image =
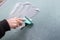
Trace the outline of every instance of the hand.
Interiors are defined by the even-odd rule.
[[[23,19],[19,18],[15,18],[17,17],[8,19],[7,20],[10,27],[11,28],[15,29],[17,27],[21,26],[23,22]]]

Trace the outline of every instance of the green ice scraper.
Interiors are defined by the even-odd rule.
[[[26,16],[25,17],[25,22],[24,20],[25,24],[25,27],[20,28],[23,29],[27,26],[29,26],[33,25],[33,23],[31,19]]]

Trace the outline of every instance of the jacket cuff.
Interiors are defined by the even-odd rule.
[[[5,31],[9,31],[10,29],[10,27],[6,19],[5,19],[0,22],[0,23],[4,30]]]

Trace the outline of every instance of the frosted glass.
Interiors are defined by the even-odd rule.
[[[36,14],[38,14],[36,13],[40,10],[39,9],[31,4],[32,3],[27,2],[23,3],[19,2],[18,4],[17,2],[13,9],[9,15],[11,15],[8,17],[25,17],[26,16],[30,18],[34,16]]]

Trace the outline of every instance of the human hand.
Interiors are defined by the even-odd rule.
[[[17,17],[13,18],[7,19],[8,25],[9,23],[10,28],[16,29],[17,27],[22,26],[23,20],[22,18],[15,18]]]

